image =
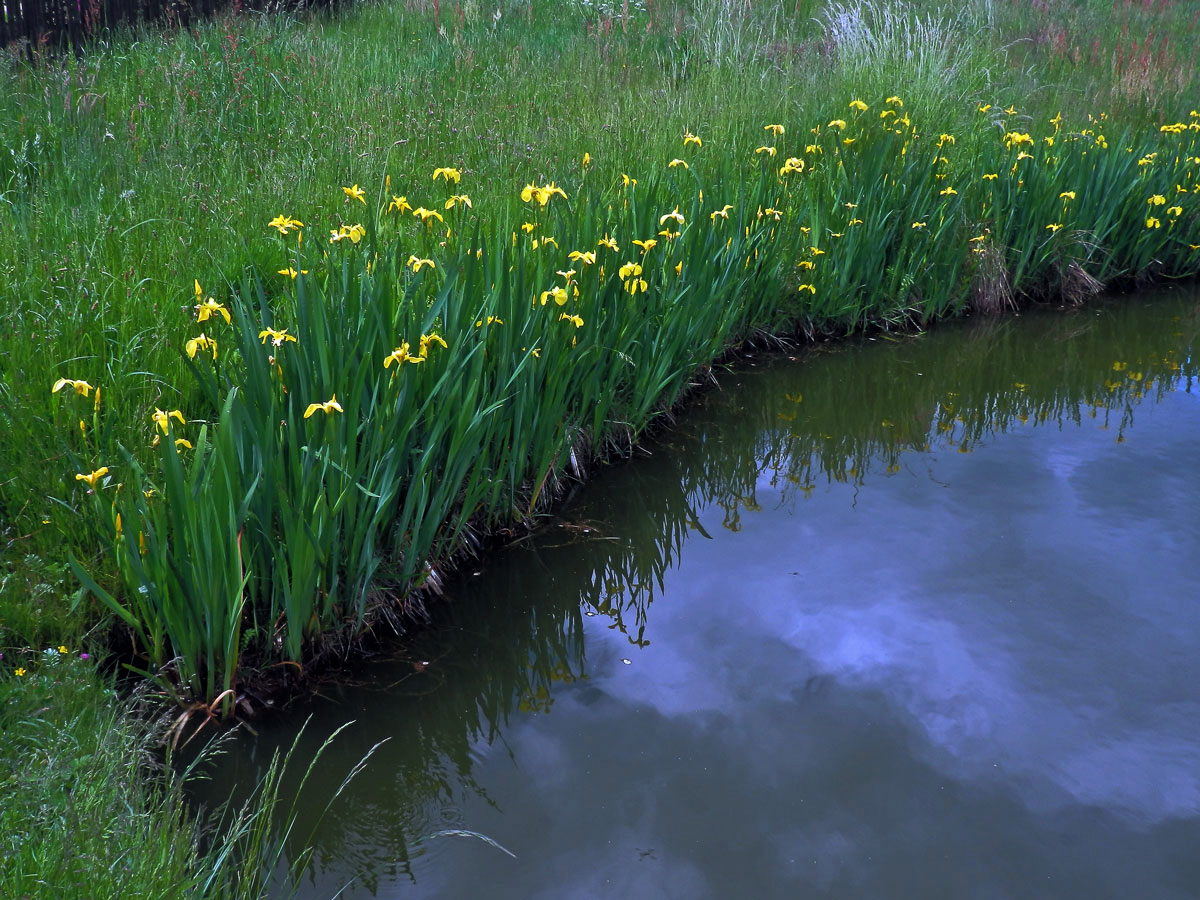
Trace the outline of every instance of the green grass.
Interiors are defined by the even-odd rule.
[[[919,324],[967,309],[996,310],[1035,298],[1083,299],[1102,284],[1194,275],[1200,267],[1196,130],[1162,133],[1160,125],[1196,123],[1195,17],[1180,4],[978,2],[949,17],[937,4],[728,3],[423,5],[358,4],[336,16],[228,16],[186,32],[109,34],[79,55],[0,63],[0,460],[0,673],[7,766],[5,896],[38,895],[38,878],[69,896],[90,872],[130,873],[148,896],[250,896],[201,844],[170,779],[136,788],[153,732],[115,707],[91,669],[39,648],[77,643],[85,630],[181,700],[220,698],[227,713],[240,680],[283,660],[299,663],[438,573],[469,536],[535,513],[589,456],[626,448],[723,349],[762,332],[822,334]],[[251,813],[226,822],[215,845],[261,854]],[[444,216],[437,229],[386,209],[397,196]],[[305,221],[303,245],[266,227],[279,214]],[[75,757],[89,760],[86,790],[59,792]],[[546,207],[520,199],[523,184],[562,186]],[[211,297],[231,314],[197,323],[193,306]],[[328,242],[329,230],[361,223],[362,243]],[[202,332],[220,346],[189,359],[184,348]],[[260,331],[286,328],[297,341],[263,346]],[[25,809],[46,809],[49,824],[34,831]],[[441,166],[462,172],[454,186],[430,176]],[[49,390],[65,377],[101,390]],[[337,396],[342,412],[306,411]],[[108,467],[92,486],[75,477]],[[473,205],[444,206],[460,190]],[[643,254],[633,238],[659,240]],[[362,186],[362,202],[339,188]],[[308,269],[294,281],[277,270]]]
[[[35,646],[114,614],[133,635],[139,668],[156,674],[171,659],[194,660],[167,680],[182,694],[211,698],[236,683],[240,667],[301,660],[322,634],[357,625],[382,596],[400,596],[443,564],[465,532],[531,513],[578,455],[628,445],[699,366],[756,331],[824,333],[925,321],[969,307],[1000,308],[1030,297],[1084,297],[1102,282],[1196,271],[1194,203],[1144,228],[1158,194],[1168,211],[1194,184],[1194,131],[1164,136],[1156,125],[1187,118],[1195,67],[1143,65],[1155,96],[1099,91],[1096,72],[1038,37],[1060,20],[1075,34],[1115,40],[1109,17],[1076,5],[977,4],[949,18],[931,5],[701,3],[673,7],[501,6],[498,19],[481,7],[358,6],[335,18],[228,17],[184,33],[116,35],[80,56],[6,65],[0,109],[6,144],[0,155],[0,289],[7,328],[0,340],[0,450],[17,464],[1,476],[0,646]],[[572,264],[565,255],[619,234],[622,256],[575,278],[567,312],[582,319],[569,354],[558,346],[565,323],[530,306]],[[636,260],[631,238],[654,236],[675,207],[687,223],[646,257],[648,294],[628,295],[613,269]],[[379,364],[394,348],[437,330],[451,346],[396,382]],[[194,451],[150,450],[153,410],[181,410]],[[1131,10],[1125,24],[1179,37],[1193,27],[1183,12]],[[258,331],[273,324],[304,340],[280,347],[278,374],[262,365]],[[396,195],[447,218],[436,230],[385,210]],[[554,182],[566,190],[545,209],[520,201],[521,185]],[[232,327],[215,317],[196,328],[191,306],[210,295],[233,311]],[[265,226],[281,213],[307,222],[303,249]],[[336,394],[350,405],[347,415],[304,422],[303,410]],[[201,332],[219,342],[218,359],[187,360],[182,348]],[[348,252],[322,235],[361,221],[366,239]],[[88,381],[101,393],[49,392],[60,377]],[[93,599],[81,604],[67,558],[78,558]],[[463,173],[455,187],[429,177],[440,165]],[[94,493],[75,475],[110,468]],[[474,202],[446,211],[443,200],[460,189]],[[405,267],[411,255],[436,263],[418,274]],[[312,269],[293,284],[278,268]],[[786,158],[804,161],[798,172],[778,174]],[[472,328],[490,314],[506,326]],[[338,188],[362,185],[362,202]],[[558,242],[532,252],[539,234]],[[728,202],[729,220],[709,219]]]

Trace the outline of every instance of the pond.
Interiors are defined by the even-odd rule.
[[[1194,348],[1200,328],[1200,293],[1186,287],[999,320],[949,323],[917,337],[883,335],[747,357],[700,392],[630,461],[601,467],[538,528],[449,583],[429,627],[414,635],[398,658],[362,664],[354,679],[237,738],[204,787],[210,802],[256,780],[274,752],[297,741],[298,770],[337,727],[353,721],[323,753],[288,848],[316,847],[302,897],[424,898],[1033,897],[1195,897],[1200,883],[1200,501],[1200,392]],[[330,793],[377,742],[386,741],[319,821]]]

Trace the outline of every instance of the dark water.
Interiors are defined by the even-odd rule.
[[[217,766],[210,797],[251,781],[310,714],[297,751],[303,763],[336,726],[355,720],[324,753],[289,847],[301,847],[334,786],[372,745],[387,740],[319,823],[306,897],[349,896],[467,898],[1200,898],[1200,388],[1193,351],[1200,324],[1200,295],[1189,289],[994,322],[946,325],[924,336],[873,340],[751,360],[698,397],[643,455],[598,472],[543,529],[451,584],[433,625],[397,660],[364,666],[361,685],[326,688],[327,697],[243,740]]]

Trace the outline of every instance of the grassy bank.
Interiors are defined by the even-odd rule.
[[[696,3],[361,5],[335,18],[231,17],[182,33],[113,36],[78,57],[6,62],[0,76],[0,451],[0,663],[13,686],[43,662],[42,646],[75,645],[86,628],[174,696],[231,711],[244,686],[266,671],[286,671],[438,579],[445,562],[474,536],[530,515],[594,457],[627,447],[726,348],[759,334],[838,333],[870,326],[909,327],[968,310],[998,311],[1038,297],[1081,300],[1103,286],[1200,272],[1200,130],[1194,16],[1180,4],[974,3],[950,18],[936,4]],[[174,810],[168,789],[150,801]],[[64,735],[87,726],[64,719]]]
[[[179,782],[162,769],[156,716],[119,699],[87,655],[64,647],[50,648],[0,677],[0,729],[5,749],[0,758],[0,846],[0,895],[13,898],[198,898],[244,898],[262,895],[272,853],[267,837],[271,810],[277,804],[272,777],[244,810],[230,813],[222,822],[200,820],[186,805]]]

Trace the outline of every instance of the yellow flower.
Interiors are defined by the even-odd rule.
[[[691,169],[687,162],[681,159],[676,158],[669,162],[668,167],[673,167],[682,166],[686,170]]]
[[[850,227],[863,224],[863,220],[859,218],[853,218],[846,224]]]
[[[809,260],[803,260],[797,263],[797,268],[803,268],[809,270],[815,269],[815,263]]]
[[[1008,115],[1015,115],[1017,111],[1015,105],[1011,105],[1003,111]]]
[[[308,406],[304,414],[303,418],[307,419],[318,411],[322,411],[328,414],[335,412],[344,412],[341,406],[336,399],[336,394],[333,394],[330,400],[322,403],[313,403]]]
[[[338,230],[331,230],[331,234],[330,243],[336,243],[344,239],[350,239],[353,244],[358,244],[365,235],[365,230],[364,226],[360,224],[350,226],[342,225]]]
[[[1062,224],[1050,224],[1046,226],[1046,230],[1051,230],[1054,234],[1063,227]]]
[[[729,211],[733,208],[732,204],[726,204],[722,209],[714,211],[710,213],[710,219],[715,225],[716,218],[720,217],[721,218],[727,220]]]
[[[576,250],[568,254],[568,259],[581,262],[584,265],[590,265],[595,263],[596,255],[594,251],[580,251]]]
[[[800,158],[792,157],[785,160],[784,164],[779,170],[780,176],[794,172],[803,172],[806,163]]]
[[[758,154],[767,153],[769,157],[773,158],[776,154],[777,151],[775,147],[771,146],[761,146],[755,149],[755,153]]]
[[[606,233],[604,237],[598,241],[598,246],[602,246],[614,252],[619,252],[619,247],[616,241]]]
[[[656,239],[650,238],[652,239],[640,240],[634,239],[632,243],[642,248],[642,255],[644,255],[658,243]]]
[[[637,184],[637,180],[632,178],[626,174],[622,172],[623,186],[625,187],[629,187]]]
[[[668,220],[674,220],[677,224],[681,225],[685,223],[685,217],[679,212],[678,205],[673,211],[660,217],[660,227]]]
[[[948,187],[939,192],[940,195],[954,195],[958,193],[953,187]]]
[[[1176,206],[1168,207],[1166,211],[1168,215],[1177,217],[1181,215],[1183,211],[1181,206]]]
[[[553,196],[557,195],[566,199],[566,195],[564,191],[555,185],[553,181],[545,185],[540,187],[533,184],[527,184],[523,189],[521,193],[521,199],[525,202],[530,202],[535,199],[540,207],[544,207]]]
[[[427,360],[430,347],[435,343],[440,344],[443,349],[448,349],[448,345],[440,336],[435,333],[421,335],[419,343],[419,357]]]
[[[502,325],[504,324],[503,320],[496,316],[488,315],[486,318],[486,325],[498,324]],[[483,320],[477,320],[474,327],[481,327],[485,324]]]
[[[977,107],[978,111],[982,113],[988,112],[993,106],[989,104],[982,104]]]
[[[823,149],[815,144],[810,144],[805,146],[805,152],[814,154],[819,153],[823,153]]]
[[[698,137],[689,131],[685,134],[683,142],[685,147],[689,144],[694,144],[699,147],[702,146],[702,140]]]
[[[643,270],[641,265],[633,262],[627,262],[620,267],[619,272],[619,278],[623,280],[635,276],[640,276]]]
[[[1062,199],[1072,200],[1076,199],[1076,191],[1067,191],[1060,193],[1059,198]]]
[[[802,292],[806,290],[815,296],[815,287],[811,284],[800,284],[798,287],[798,292]]]
[[[414,356],[410,352],[410,345],[406,340],[383,359],[383,366],[386,370],[393,362],[397,364],[398,368],[405,363],[418,364],[422,362],[427,358],[427,354]]]
[[[182,448],[187,449],[193,449],[193,445],[187,440],[182,438],[177,438],[174,442],[176,449]],[[156,442],[157,440],[157,434],[156,436]]]
[[[624,290],[628,291],[633,297],[639,290],[644,293],[648,290],[648,284],[646,280],[641,278],[634,278],[625,282],[624,286]]]
[[[582,159],[582,167],[586,169],[590,164],[591,160],[590,153],[584,152]]]
[[[936,145],[939,149],[948,144],[953,146],[956,142],[954,136],[947,133],[942,133]]]
[[[186,421],[179,409],[166,411],[156,408],[151,417],[153,422],[161,431],[164,435],[168,433],[169,420],[173,418],[177,420],[180,424],[186,424]]]
[[[987,173],[982,176],[982,180],[996,180],[998,177],[998,173]]]
[[[414,273],[418,273],[423,266],[427,266],[430,268],[436,268],[434,261],[427,258],[420,258],[411,254],[405,266],[411,266]]]
[[[849,107],[860,112],[864,111],[868,109],[868,105],[864,102],[858,99],[854,99],[849,103]]]
[[[16,677],[22,677],[26,674],[27,670],[23,667],[19,667],[15,669],[14,673]]]
[[[289,277],[294,280],[299,274],[303,274],[307,275],[309,270],[299,270],[299,272],[291,266],[277,271],[277,274],[290,276]]]
[[[899,96],[893,96],[887,98],[885,102],[894,105],[898,107],[903,107],[903,102]]]
[[[57,649],[60,654],[67,654],[71,651],[64,645],[59,645]]]
[[[680,236],[682,231],[673,231],[667,228],[659,231],[657,234],[667,240],[671,240]]]
[[[538,249],[541,246],[545,246],[552,245],[558,248],[557,240],[551,236],[545,236],[539,240],[535,239],[531,245],[534,250]]]
[[[1146,221],[1146,227],[1149,229],[1156,229],[1161,227],[1161,223],[1160,220],[1154,217],[1149,217]]]
[[[109,473],[109,467],[102,467],[87,474],[77,473],[74,478],[78,481],[83,481],[87,483],[90,489],[94,490],[101,479]]]
[[[1016,160],[1018,161],[1035,158],[1030,154],[1023,151],[1019,152]]]
[[[210,297],[205,300],[201,303],[195,306],[197,313],[197,323],[201,323],[206,321],[214,314],[220,314],[225,320],[227,324],[231,324],[231,319],[230,314],[226,307]]]
[[[388,213],[395,211],[399,214],[412,210],[411,206],[408,202],[406,196],[399,196],[393,195],[392,200],[387,209]]]
[[[1165,195],[1155,194],[1150,197],[1147,201],[1148,205],[1158,206],[1165,205],[1166,201]]]
[[[569,298],[566,290],[562,287],[556,285],[547,290],[542,292],[540,296],[540,302],[542,306],[546,305],[548,301],[552,299],[557,305],[562,306],[568,302]]]
[[[351,187],[342,187],[343,192],[350,198],[357,200],[365,205],[365,193],[356,183]]]
[[[580,316],[563,313],[560,316],[560,321],[565,320],[570,322],[575,325],[576,328],[580,328],[584,325],[584,321]]]
[[[201,333],[198,337],[190,339],[186,343],[186,351],[189,357],[194,359],[198,352],[202,350],[211,352],[213,360],[217,358],[218,347],[217,342]]]
[[[432,180],[436,181],[440,177],[444,178],[447,183],[453,182],[455,185],[461,180],[461,171],[455,168],[445,167],[439,167],[434,170]]]
[[[456,204],[460,205],[464,205],[469,208],[473,208],[473,206],[469,196],[464,194],[465,195],[452,195],[445,203],[444,208],[448,210],[453,208]]]
[[[677,275],[681,275],[682,271],[683,264],[681,259],[675,266],[675,272]]]
[[[420,218],[422,222],[432,227],[432,223],[434,219],[444,223],[444,218],[439,212],[422,207],[418,207],[412,211],[415,218]]]
[[[76,393],[86,397],[90,396],[90,392],[93,388],[89,383],[83,380],[77,380],[61,378],[56,381],[52,387],[52,393],[58,393],[63,387],[70,386]]]
[[[814,256],[824,255],[826,251],[823,250],[813,245],[810,249],[811,254]]]
[[[265,345],[268,338],[271,339],[273,346],[278,347],[287,341],[298,342],[296,337],[288,334],[286,329],[277,330],[272,328],[266,328],[258,334],[262,344]]]
[[[845,120],[840,119],[836,119],[829,122],[828,127],[835,127],[840,130],[845,128],[846,124]]]
[[[281,236],[286,236],[290,230],[297,229],[303,227],[304,223],[296,219],[286,216],[279,215],[274,218],[268,223],[268,227],[272,227],[277,229]]]
[[[914,221],[912,224],[912,229],[922,229],[926,227],[927,223],[919,221]]]
[[[1030,134],[1013,131],[1005,134],[1003,139],[1007,149],[1026,144],[1031,145],[1034,143]]]
[[[782,135],[786,132],[784,126],[780,124],[771,124],[764,126],[764,130],[770,131],[773,135],[778,136]]]

